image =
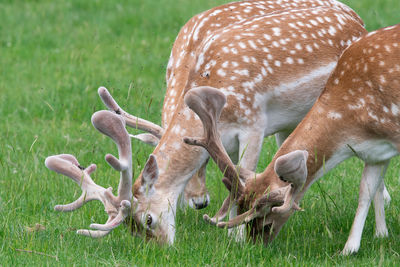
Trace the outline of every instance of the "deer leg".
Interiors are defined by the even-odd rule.
[[[360,184],[359,201],[358,206],[349,237],[342,252],[343,255],[348,255],[357,252],[360,246],[360,242],[364,225],[372,199],[376,194],[376,193],[379,188],[383,183],[383,177],[386,171],[389,161],[378,164],[366,164],[363,172],[362,179]],[[380,215],[384,215],[383,206],[383,191],[380,191],[378,194],[379,199],[376,205],[380,213],[376,214],[380,219],[379,223],[380,223],[379,227],[384,227],[381,223],[384,218]],[[381,213],[383,210],[383,214]]]
[[[389,193],[384,183],[383,185],[383,195],[384,203],[387,207],[390,204],[391,200],[391,198]]]
[[[190,179],[185,188],[184,195],[185,201],[191,208],[198,209],[202,209],[208,206],[210,199],[209,194],[206,187],[206,177],[205,173],[208,160],[207,162],[203,164],[195,175]]]
[[[252,133],[239,134],[239,158],[238,165],[251,171],[255,171],[258,162],[264,136],[263,132],[250,132]]]
[[[278,149],[280,147],[290,134],[293,131],[281,131],[283,132],[279,132],[275,134],[275,138],[277,145]]]
[[[385,216],[385,209],[384,211],[385,204],[387,205],[390,200],[390,196],[388,193],[383,179],[390,161],[388,161],[383,172],[381,173],[382,181],[379,185],[376,192],[373,200],[374,204],[375,220],[375,236],[378,237],[387,237],[388,235],[388,230],[386,225]]]
[[[382,181],[379,185],[376,193],[374,197],[374,202],[375,220],[376,224],[375,225],[375,236],[378,237],[387,237],[388,235],[388,231],[387,226],[386,227],[384,204],[385,206],[384,192],[385,188],[383,180]],[[385,174],[382,174],[382,178],[383,176]]]

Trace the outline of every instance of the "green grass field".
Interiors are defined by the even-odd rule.
[[[97,94],[98,86],[106,86],[125,110],[160,124],[162,100],[165,89],[165,70],[171,47],[181,26],[195,14],[227,1],[144,0],[122,1],[90,0],[52,1],[38,1],[1,0],[0,5],[0,266],[29,265],[34,266],[75,265],[79,266],[92,265],[181,265],[185,266],[254,265],[284,266],[289,265],[345,265],[352,266],[395,265],[400,262],[400,198],[398,194],[400,161],[394,159],[385,179],[393,200],[386,213],[390,237],[385,239],[374,239],[374,216],[372,210],[367,219],[359,254],[344,258],[338,254],[346,242],[357,205],[359,183],[363,164],[357,159],[350,159],[328,174],[311,188],[301,204],[305,211],[296,213],[285,226],[276,240],[268,247],[253,243],[237,244],[229,238],[226,231],[208,225],[201,219],[204,213],[214,214],[227,192],[221,182],[221,175],[215,164],[209,164],[207,174],[212,201],[208,208],[198,211],[188,209],[177,213],[176,243],[171,247],[162,247],[131,236],[127,228],[120,227],[104,238],[95,240],[76,235],[74,230],[88,227],[90,223],[106,221],[106,216],[100,203],[91,202],[75,213],[58,213],[53,210],[54,205],[71,201],[81,193],[79,188],[69,180],[46,169],[44,165],[45,156],[64,152],[74,154],[82,164],[96,163],[99,167],[93,178],[99,185],[117,187],[118,175],[104,162],[104,154],[115,151],[115,145],[91,126],[90,119],[93,112],[104,108]],[[354,8],[367,24],[367,29],[372,30],[400,22],[400,0],[346,0],[347,4]],[[133,141],[134,169],[137,176],[153,148]],[[263,170],[277,149],[273,138],[266,138],[258,169]],[[37,231],[29,230],[39,223],[45,228]]]

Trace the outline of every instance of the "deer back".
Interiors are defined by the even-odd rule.
[[[266,16],[260,16],[241,21],[214,32],[208,40],[203,42],[196,52],[195,59],[189,67],[189,74],[183,94],[192,88],[198,86],[210,86],[220,89],[227,97],[227,102],[221,116],[220,124],[245,125],[255,125],[262,122],[266,111],[265,107],[272,103],[289,107],[293,105],[306,110],[303,106],[305,102],[303,97],[314,94],[306,104],[311,106],[317,96],[321,91],[331,71],[335,66],[342,51],[353,41],[358,38],[366,32],[356,19],[337,9],[321,7],[310,9],[295,10]],[[176,110],[160,142],[153,153],[160,162],[159,166],[168,166],[167,171],[162,173],[167,180],[175,179],[179,180],[199,164],[199,158],[206,159],[204,150],[187,146],[182,141],[183,136],[199,136],[202,131],[201,123],[198,118],[183,102],[183,98],[177,98],[174,106]],[[300,93],[293,89],[298,81],[306,75],[305,79],[314,82],[315,76],[322,75],[318,85],[311,88],[313,92],[304,87]],[[167,173],[173,171],[173,176]]]
[[[397,142],[400,129],[399,119],[400,109],[400,25],[395,25],[368,34],[350,46],[343,54],[338,62],[338,66],[332,74],[328,81],[326,88],[318,101],[322,104],[327,103],[325,110],[328,117],[332,113],[336,114],[336,119],[347,122],[350,125],[356,125],[364,131],[364,135],[376,136],[376,138],[387,138]]]
[[[200,48],[202,43],[212,38],[214,32],[245,19],[257,16],[264,16],[270,14],[296,9],[311,8],[321,6],[329,7],[337,9],[351,16],[362,25],[364,24],[361,18],[349,7],[337,1],[333,0],[320,1],[318,0],[302,0],[300,1],[243,1],[230,3],[216,7],[201,13],[191,18],[181,29],[174,43],[168,64],[166,73],[167,89],[164,101],[162,115],[162,123],[164,128],[166,128],[176,109],[177,101],[178,98],[183,98],[183,90],[188,82],[189,66],[195,61],[196,51]]]

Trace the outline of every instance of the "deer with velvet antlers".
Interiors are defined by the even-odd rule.
[[[144,231],[148,237],[154,237],[161,242],[173,243],[175,234],[175,214],[179,198],[190,181],[200,181],[204,188],[205,166],[210,155],[203,149],[187,145],[182,140],[184,136],[197,136],[203,130],[199,118],[184,104],[183,97],[195,87],[208,86],[216,88],[227,96],[227,102],[219,123],[219,133],[223,136],[222,143],[237,163],[239,155],[243,155],[240,163],[244,168],[255,170],[264,136],[276,134],[279,145],[305,115],[321,92],[342,51],[354,40],[366,33],[361,20],[351,9],[335,1],[282,1],[281,5],[275,5],[270,1],[250,1],[227,4],[196,16],[183,27],[174,45],[167,71],[167,82],[168,86],[163,109],[163,127],[133,116],[121,109],[104,87],[99,89],[100,97],[112,112],[121,119],[123,124],[149,132],[135,137],[144,141],[157,145],[140,175],[134,183],[130,212],[136,231]],[[94,193],[92,199],[100,199],[104,204],[109,215],[107,226],[91,225],[100,232],[84,230],[79,233],[102,236],[121,221],[129,208],[123,196],[114,197],[109,190],[95,186],[88,177],[88,184],[102,193]],[[55,158],[58,163],[74,165],[75,182],[78,172],[87,177],[92,169],[79,171],[77,161],[60,156]],[[227,198],[216,216],[208,219],[214,222],[227,216],[229,204],[235,199],[231,196]],[[116,170],[127,172],[117,160],[108,155],[107,160]],[[123,184],[118,187],[127,195]],[[70,173],[58,171],[71,177]],[[294,10],[278,12],[290,8]],[[59,170],[49,165],[54,170]]]
[[[219,117],[226,102],[226,97],[218,90],[207,87],[193,89],[186,94],[184,102],[200,116],[204,127],[204,135],[203,139],[185,138],[185,143],[205,147],[225,175],[223,182],[237,200],[241,214],[226,222],[218,222],[217,226],[230,228],[249,223],[250,235],[255,239],[261,236],[266,244],[273,240],[294,210],[299,210],[298,204],[310,186],[328,171],[349,157],[356,156],[365,162],[360,188],[358,207],[349,237],[342,253],[347,254],[355,253],[359,249],[362,231],[371,201],[374,200],[376,223],[376,236],[387,236],[388,232],[385,221],[383,192],[384,188],[383,179],[390,159],[400,153],[400,94],[400,24],[369,33],[350,46],[342,55],[324,90],[308,114],[282,145],[265,171],[257,174],[245,169],[235,167],[224,150],[217,130]]]

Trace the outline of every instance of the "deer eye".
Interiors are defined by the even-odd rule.
[[[151,215],[149,214],[148,213],[146,220],[147,227],[148,225],[150,227],[152,224],[153,220]]]

